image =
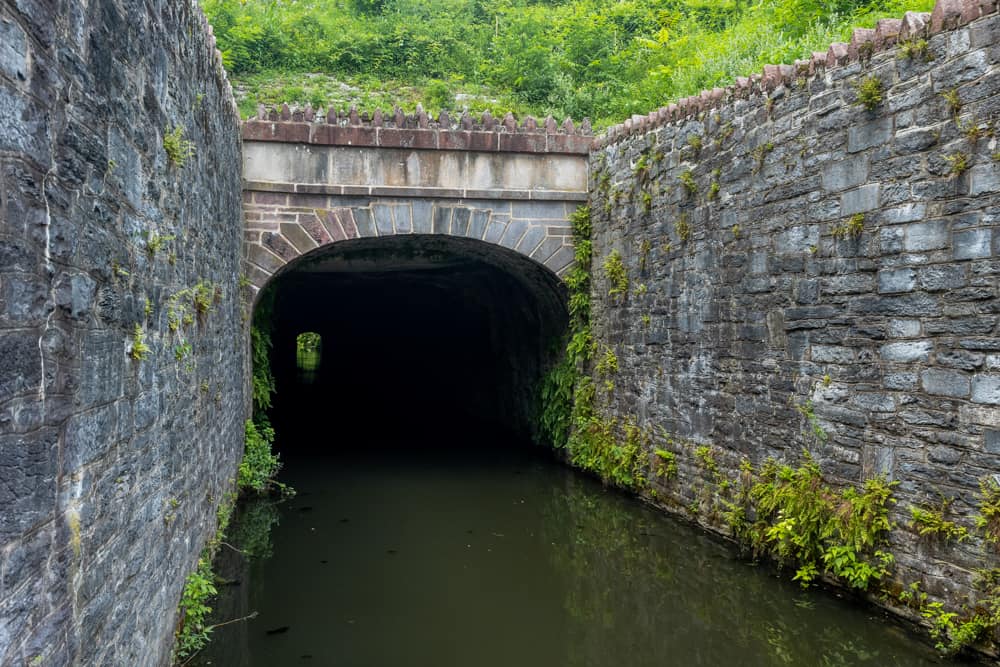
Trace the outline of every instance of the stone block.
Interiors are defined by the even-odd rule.
[[[986,228],[984,229],[976,229],[957,232],[953,233],[953,255],[956,260],[974,259],[990,257],[992,253],[992,243],[993,229]]]
[[[879,202],[880,185],[876,183],[863,186],[843,193],[841,197],[841,212],[842,216],[848,216],[873,210],[878,208]]]
[[[832,345],[820,345],[814,344],[811,348],[811,360],[818,363],[850,364],[855,360],[854,350],[848,347]]]
[[[893,123],[891,116],[870,121],[852,124],[848,132],[848,152],[852,153],[876,146],[888,143],[892,135]]]
[[[887,224],[898,224],[922,220],[926,214],[926,204],[923,202],[910,202],[898,207],[887,209],[882,209],[881,214],[882,220]]]
[[[937,369],[926,369],[921,374],[921,382],[924,390],[929,394],[954,398],[968,398],[970,393],[971,380],[967,374],[957,371]]]
[[[929,360],[930,354],[933,350],[934,346],[932,342],[925,340],[902,342],[889,343],[881,347],[881,357],[884,361],[898,363],[925,362]]]
[[[966,265],[936,265],[919,269],[918,278],[921,289],[931,292],[957,289],[963,287],[967,284],[966,271]]]
[[[941,249],[947,247],[949,242],[949,230],[947,221],[931,221],[929,222],[909,224],[905,227],[904,250],[911,252],[916,252]]]
[[[972,396],[971,400],[975,403],[980,403],[992,405],[1000,405],[1000,375],[977,375],[973,377],[972,386]]]
[[[775,240],[775,252],[778,254],[789,254],[809,252],[811,248],[819,243],[819,227],[815,225],[793,227],[778,234]]]
[[[969,181],[969,194],[973,196],[981,195],[985,193],[1000,192],[1000,166],[995,159],[989,163],[976,165],[971,168],[968,175]]]
[[[899,372],[886,373],[883,380],[883,387],[888,390],[907,391],[912,391],[916,389],[918,381],[918,376],[916,372],[908,371]]]
[[[987,453],[995,455],[1000,454],[1000,430],[994,429],[984,429],[983,439],[984,441],[984,449]]]
[[[830,192],[842,191],[862,184],[868,179],[868,157],[864,155],[853,155],[828,164],[823,170],[823,188]]]
[[[889,336],[893,338],[911,338],[918,337],[921,332],[921,322],[918,320],[892,319],[889,325]]]
[[[899,269],[886,269],[878,272],[878,291],[881,293],[897,293],[913,291],[916,285],[916,271],[911,268],[903,268]]]

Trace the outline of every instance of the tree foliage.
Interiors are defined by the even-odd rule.
[[[541,115],[549,113],[612,122],[634,113],[644,113],[674,99],[729,82],[736,76],[759,70],[762,64],[793,61],[848,35],[853,27],[871,27],[879,17],[899,17],[907,10],[930,10],[934,0],[548,0],[440,0],[434,3],[410,0],[202,0],[227,66],[236,79],[260,72],[322,72],[356,82],[395,80],[419,84],[447,81],[455,93],[470,85],[485,85],[500,96],[510,95],[518,109]],[[454,100],[454,96],[436,93],[437,102]]]

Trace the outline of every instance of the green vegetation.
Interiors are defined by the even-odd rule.
[[[660,448],[655,448],[654,453],[656,460],[654,467],[654,472],[657,477],[669,480],[677,475],[677,467],[676,456],[674,452]]]
[[[184,128],[181,126],[175,126],[173,130],[164,134],[163,139],[163,147],[166,152],[169,162],[176,167],[183,167],[187,160],[194,155],[195,149],[194,143],[184,138]]]
[[[857,103],[869,111],[873,111],[881,105],[883,101],[885,90],[883,82],[875,74],[864,78],[856,84],[857,99]]]
[[[609,283],[608,295],[611,296],[619,295],[623,296],[628,293],[629,281],[627,273],[623,263],[621,255],[618,250],[612,250],[605,258],[602,266],[605,277]]]
[[[584,366],[591,360],[594,350],[590,328],[590,295],[592,254],[590,207],[582,206],[571,215],[575,255],[575,264],[565,278],[569,293],[568,301],[570,318],[568,338],[562,342],[562,353],[559,360],[544,377],[539,390],[539,429],[542,441],[555,448],[565,448],[569,440],[571,427],[577,407],[574,402],[574,389],[583,379],[582,374]]]
[[[740,0],[625,0],[608,4],[593,0],[563,0],[557,3],[519,0],[488,3],[481,0],[450,0],[444,5],[405,0],[313,0],[297,4],[265,0],[202,0],[246,115],[259,103],[287,102],[344,108],[353,102],[364,108],[391,108],[395,102],[411,111],[418,102],[432,110],[468,106],[474,111],[595,118],[599,127],[662,106],[665,102],[731,82],[735,76],[758,72],[765,63],[790,63],[836,41],[848,41],[853,27],[873,27],[877,18],[900,17],[907,10],[930,11],[934,0],[771,0],[763,4]]]
[[[162,247],[164,243],[174,240],[174,235],[160,235],[156,232],[151,231],[147,233],[146,250],[152,259]]]
[[[945,519],[952,500],[943,498],[937,507],[927,507],[911,506],[909,509],[912,519],[909,527],[923,537],[938,538],[945,541],[950,540],[955,540],[960,542],[969,538],[969,533],[968,529]]]
[[[940,95],[945,101],[948,109],[951,114],[956,117],[961,111],[963,104],[958,89],[953,89],[940,93]]]
[[[745,521],[734,526],[735,533],[749,540],[755,552],[769,554],[781,563],[797,567],[794,579],[806,586],[822,573],[833,575],[854,589],[867,590],[871,583],[885,577],[893,561],[892,554],[883,548],[892,525],[888,517],[894,483],[881,478],[868,479],[861,490],[849,487],[837,493],[824,483],[818,465],[806,451],[802,463],[798,468],[768,460],[760,469],[759,479],[750,489],[749,498],[755,508],[753,524]]]
[[[1000,484],[993,478],[982,478],[980,482],[980,491],[977,497],[979,508],[979,513],[976,518],[976,526],[988,541],[1000,545]]]
[[[296,341],[296,355],[297,365],[300,370],[307,371],[316,371],[319,367],[321,359],[321,354],[322,340],[320,334],[313,332],[305,332],[298,335]]]
[[[759,145],[752,150],[750,154],[755,163],[754,170],[755,173],[761,169],[767,155],[773,151],[775,147],[773,142],[769,141]]]
[[[687,241],[690,237],[691,231],[691,226],[688,221],[688,217],[686,213],[681,213],[675,221],[674,224],[674,228],[675,232],[682,243]]]
[[[179,606],[181,617],[175,636],[174,657],[175,662],[185,661],[203,648],[208,642],[212,628],[208,625],[208,617],[211,611],[208,601],[217,594],[211,563],[210,555],[203,554],[196,569],[188,575]]]
[[[130,353],[131,358],[138,361],[145,360],[151,350],[145,342],[145,332],[140,324],[136,324],[133,331],[132,342]]]
[[[971,165],[970,160],[968,155],[962,152],[955,152],[943,156],[945,161],[949,164],[949,174],[953,176],[959,176],[969,169]]]
[[[245,422],[245,446],[244,455],[238,470],[237,485],[240,489],[253,491],[262,494],[267,492],[280,467],[278,456],[272,452],[272,445],[274,437],[274,429],[267,423],[263,423],[259,426],[251,419]]]
[[[929,49],[929,45],[926,39],[920,38],[901,41],[898,45],[898,58],[909,60],[922,60],[927,63],[933,60],[933,55]]]
[[[688,196],[693,196],[697,194],[698,188],[692,172],[691,170],[685,170],[678,177],[685,191]]]
[[[864,229],[864,214],[859,213],[852,216],[847,220],[833,227],[831,231],[832,236],[836,239],[852,239],[860,237]]]

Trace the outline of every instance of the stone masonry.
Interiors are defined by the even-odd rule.
[[[933,597],[957,604],[968,598],[975,568],[998,566],[997,551],[979,538],[960,544],[932,544],[906,529],[910,506],[953,498],[952,518],[971,526],[980,479],[1000,474],[1000,161],[996,133],[1000,119],[1000,20],[995,2],[941,0],[933,14],[908,14],[901,21],[886,21],[793,66],[768,66],[762,73],[618,125],[596,141],[591,166],[591,201],[594,223],[594,330],[599,346],[615,350],[620,365],[614,395],[601,397],[607,416],[635,416],[640,424],[676,437],[677,448],[680,473],[677,483],[654,482],[661,500],[683,512],[709,480],[691,455],[694,445],[710,445],[726,477],[736,479],[741,458],[759,465],[767,456],[795,463],[804,447],[813,452],[829,480],[852,486],[883,472],[898,482],[892,543],[900,582],[919,581]],[[612,297],[600,264],[615,249],[623,256],[631,284],[626,298]],[[859,103],[859,85],[877,79],[883,98],[870,112]],[[809,412],[827,439],[814,438]],[[702,517],[715,531],[726,528]]]
[[[161,665],[168,662],[182,585],[215,525],[215,510],[230,486],[242,448],[247,378],[239,283],[241,247],[239,118],[208,26],[194,2],[2,0],[0,4],[0,665]],[[163,138],[178,127],[194,152],[180,165],[169,161]],[[197,284],[209,299],[203,313],[193,302]]]
[[[500,121],[486,113],[475,123],[467,113],[453,121],[444,111],[434,122],[421,110],[408,116],[397,109],[393,115],[349,113],[318,115],[311,109],[291,111],[286,104],[280,110],[264,111],[244,125],[244,202],[246,225],[246,273],[255,290],[264,286],[273,275],[298,257],[339,241],[399,235],[441,235],[479,241],[513,250],[561,276],[573,261],[569,215],[587,199],[588,154],[593,141],[587,120],[577,129],[569,119],[560,126],[550,117],[540,126],[529,116],[519,127],[510,114]]]

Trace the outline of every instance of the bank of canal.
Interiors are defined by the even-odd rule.
[[[430,445],[397,435],[395,441],[289,458],[281,478],[299,491],[291,502],[247,507],[233,532],[236,545],[259,555],[249,563],[230,549],[223,549],[222,575],[235,579],[217,604],[220,621],[258,611],[255,619],[219,628],[201,662],[219,665],[481,666],[662,665],[867,665],[910,667],[943,663],[928,646],[874,608],[854,604],[819,590],[804,591],[768,570],[739,560],[729,546],[541,455],[538,449],[514,446],[472,433],[458,442]]]

